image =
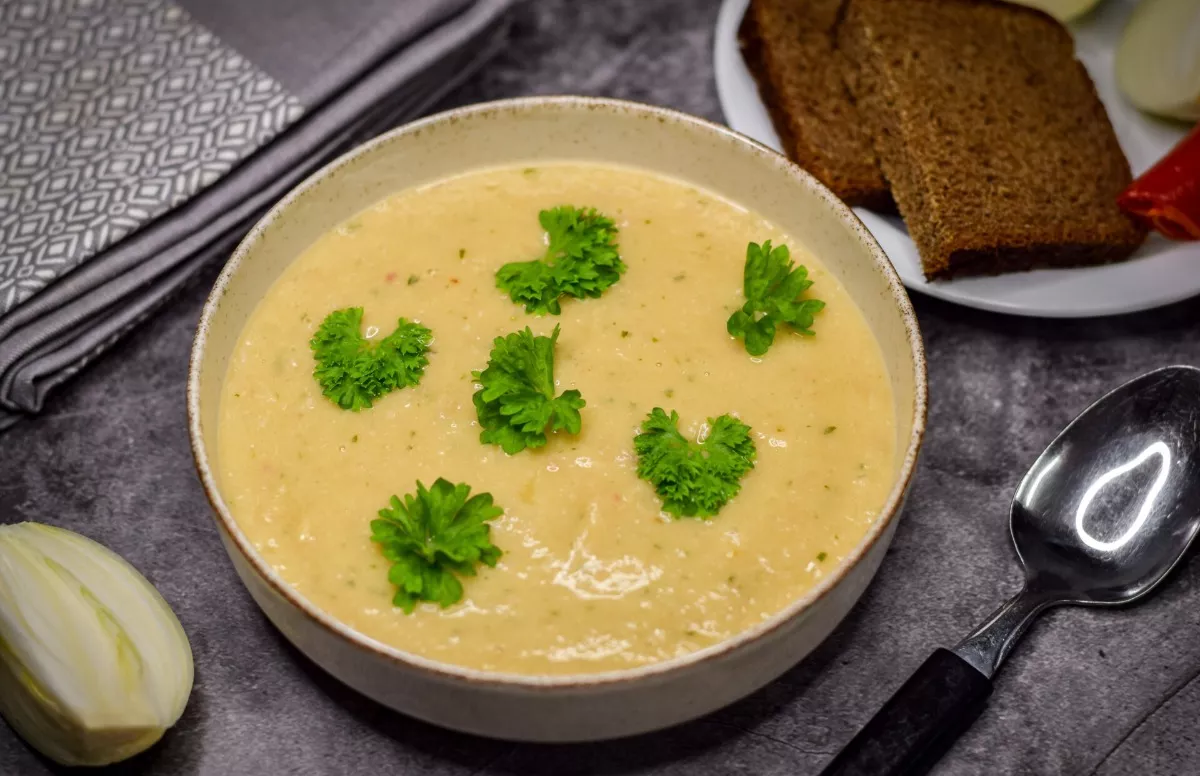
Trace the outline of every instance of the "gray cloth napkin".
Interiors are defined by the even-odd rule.
[[[350,147],[419,114],[480,65],[502,44],[507,0],[183,0],[183,7],[161,0],[0,0],[0,430],[41,408],[47,394],[150,315],[205,264],[223,259],[261,213],[299,181]]]

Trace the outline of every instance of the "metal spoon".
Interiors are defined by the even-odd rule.
[[[992,689],[991,678],[1037,614],[1055,605],[1113,606],[1131,602],[1149,593],[1180,560],[1200,529],[1200,368],[1176,366],[1160,369],[1133,380],[1103,397],[1079,416],[1049,445],[1022,480],[1011,506],[1010,531],[1025,574],[1024,587],[952,651],[938,648],[823,771],[824,776],[925,774],[981,712]]]

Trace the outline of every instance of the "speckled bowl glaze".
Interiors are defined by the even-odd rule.
[[[350,152],[309,178],[274,207],[243,240],[217,281],[203,311],[194,342],[188,382],[189,429],[198,472],[213,507],[216,525],[237,573],[267,616],[304,654],[346,684],[389,707],[439,725],[497,738],[544,741],[579,741],[619,737],[669,726],[715,710],[763,686],[807,655],[842,620],[873,577],[892,538],[922,442],[927,406],[924,356],[918,326],[904,288],[880,247],[846,206],[812,177],[779,155],[726,128],[670,110],[621,101],[573,97],[540,97],[469,106],[408,124]],[[266,563],[240,529],[223,498],[215,475],[220,388],[239,334],[256,305],[285,268],[316,238],[350,216],[395,191],[480,167],[549,160],[584,160],[631,165],[684,180],[720,194],[763,215],[797,238],[839,278],[862,310],[882,349],[895,397],[899,451],[890,495],[861,543],[814,588],[773,617],[731,639],[683,657],[630,670],[571,676],[530,676],[477,671],[420,657],[369,639],[329,616],[292,588]]]

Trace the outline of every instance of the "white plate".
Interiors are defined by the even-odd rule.
[[[1129,262],[1093,268],[1050,270],[931,283],[924,279],[916,249],[901,220],[858,208],[854,209],[880,243],[909,289],[968,306],[1012,314],[1048,317],[1083,317],[1117,314],[1159,307],[1200,293],[1200,245],[1173,243],[1153,235]],[[1135,0],[1104,0],[1099,8],[1071,27],[1076,37],[1077,54],[1090,73],[1135,175],[1147,169],[1183,137],[1183,129],[1146,117],[1124,101],[1117,91],[1113,70],[1114,49]],[[725,0],[718,17],[714,45],[714,62],[717,90],[729,126],[779,151],[780,144],[754,82],[742,59],[735,34],[749,0]]]

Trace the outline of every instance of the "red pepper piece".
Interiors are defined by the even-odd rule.
[[[1200,240],[1200,125],[1196,126],[1174,149],[1132,183],[1117,199],[1119,207],[1138,221],[1173,240]]]

